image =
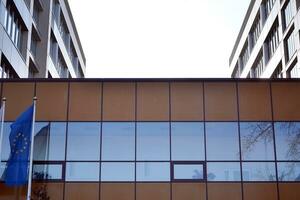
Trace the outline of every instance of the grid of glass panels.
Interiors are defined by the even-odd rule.
[[[251,182],[268,181],[300,181],[300,122],[171,122],[58,122],[37,122],[35,127],[34,170],[34,178],[38,180],[45,179],[73,182],[80,181],[96,182],[100,181],[107,182],[149,182],[190,181],[206,181],[210,182],[227,181],[247,181]],[[0,176],[5,172],[5,164],[9,157],[10,148],[8,139],[10,122],[5,122],[3,148],[1,157],[2,163]]]

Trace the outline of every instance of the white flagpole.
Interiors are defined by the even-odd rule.
[[[2,100],[2,105],[1,110],[2,108],[1,119],[1,123],[0,138],[0,168],[2,163],[1,161],[2,151],[3,133],[4,125],[5,107],[6,99],[4,96]]]
[[[27,198],[25,199],[30,200],[31,198],[31,194],[32,182],[33,160],[33,156],[34,140],[34,133],[35,119],[36,109],[36,105],[37,97],[34,97],[33,100],[33,111],[32,122],[31,139],[30,156],[29,174],[28,179],[28,183]]]

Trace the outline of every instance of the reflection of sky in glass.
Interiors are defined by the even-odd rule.
[[[238,128],[238,124],[233,122],[207,122],[206,125],[207,155],[207,159],[210,160],[239,160],[240,155],[239,154],[239,145]]]
[[[201,180],[204,178],[203,175],[203,165],[201,164],[189,164],[191,165],[183,164],[175,164],[174,167],[174,179],[184,179]]]
[[[66,123],[58,122],[51,122],[50,125],[50,129],[48,128],[49,123],[43,122],[37,122],[35,125],[35,130],[34,151],[34,159],[37,160],[64,160],[65,158],[65,153]],[[50,130],[50,135],[48,131]]]
[[[273,132],[272,123],[266,122],[243,122],[241,123],[240,124],[241,144],[242,152],[242,156],[243,160],[274,160],[274,151]]]
[[[3,133],[2,150],[2,160],[7,160],[9,159],[10,151],[9,137],[10,131],[10,125],[13,124],[9,122],[5,122],[4,125],[3,129]]]
[[[134,168],[135,166],[134,162],[130,163],[125,162],[119,163],[109,163],[103,162],[101,165],[101,180],[104,181],[134,181],[135,176],[135,172]]]
[[[300,160],[300,131],[300,122],[276,122],[275,125],[276,148],[277,159],[280,160]]]
[[[84,122],[80,123],[69,123],[68,131],[67,158],[69,160],[100,160],[100,124],[98,123]]]
[[[137,181],[170,181],[170,164],[168,163],[158,163],[145,162],[141,163],[137,163],[137,167],[136,171],[137,175]]]
[[[99,163],[97,162],[80,163],[78,162],[70,162],[66,163],[66,181],[99,181]]]
[[[137,160],[170,160],[169,131],[169,123],[150,123],[146,122],[148,123],[137,123]]]
[[[0,168],[0,180],[4,180],[3,179],[2,175],[3,177],[3,173],[6,167],[6,163],[2,162],[1,161]]]
[[[103,123],[102,128],[102,160],[134,160],[135,158],[135,124],[133,123]]]
[[[277,164],[278,172],[278,177],[279,181],[300,181],[300,162],[285,162],[281,163],[281,162]]]
[[[44,179],[61,179],[62,177],[62,165],[34,165],[33,168],[33,177],[38,180],[41,175]]]
[[[230,163],[232,162],[208,162],[207,165],[207,180],[210,181],[240,181],[241,179],[240,167],[240,163],[238,162]]]
[[[276,181],[275,164],[276,163],[270,162],[250,162],[248,163],[244,162],[242,165],[243,171],[243,180],[246,181]]]
[[[180,122],[176,123],[172,123],[171,125],[172,153],[172,160],[187,160],[185,161],[192,160],[194,161],[199,160],[204,160],[204,124],[202,123],[193,123]]]

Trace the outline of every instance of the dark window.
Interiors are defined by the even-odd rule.
[[[278,164],[277,162],[278,174],[278,180],[281,181],[300,181],[300,162],[279,162]]]
[[[68,132],[67,155],[67,160],[100,160],[100,123],[92,122],[87,122],[83,123],[77,122],[71,122],[73,123],[69,123]]]
[[[272,123],[266,122],[241,122],[240,125],[241,142],[242,158],[244,160],[274,160],[274,151],[273,130]]]
[[[97,162],[67,162],[66,165],[66,181],[99,181],[99,171],[100,173],[99,167],[99,163]]]
[[[169,127],[169,123],[162,123],[147,122],[143,123],[137,123],[137,160],[170,160],[170,148]]]
[[[157,162],[138,162],[136,165],[136,171],[137,181],[157,181],[155,182],[164,181],[170,181],[170,164],[167,162],[161,162],[163,163]]]
[[[243,172],[243,180],[246,181],[276,181],[275,163],[271,162],[245,162],[242,164]]]
[[[53,122],[49,123],[43,122],[36,122],[35,125],[34,149],[34,160],[64,160],[65,158],[65,148],[66,128],[66,123],[58,122]]]
[[[102,160],[134,160],[135,158],[135,124],[133,123],[103,123],[102,132]]]
[[[300,160],[300,139],[299,141],[300,135],[300,123],[298,122],[278,122],[276,123],[275,124],[275,129],[276,145],[276,149],[277,159],[280,160]]]
[[[238,162],[208,162],[207,165],[207,180],[210,181],[241,181],[240,163]]]
[[[131,162],[120,162],[122,163],[114,162],[103,162],[101,165],[101,181],[134,181],[135,177],[135,166],[134,162],[130,163]]]
[[[206,124],[206,135],[207,159],[210,160],[240,160],[239,149],[238,124],[233,122],[209,122],[207,123]]]
[[[180,122],[178,123],[172,123],[171,126],[172,149],[172,160],[187,160],[185,161],[191,160],[195,161],[196,160],[203,160],[205,159],[204,146],[204,124],[202,123],[190,122],[192,123]]]
[[[36,180],[62,180],[62,170],[63,168],[61,164],[45,164],[47,165],[41,164],[34,164],[33,167],[33,179]]]

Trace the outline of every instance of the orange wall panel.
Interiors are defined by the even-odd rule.
[[[280,200],[299,200],[300,198],[300,183],[281,183],[280,182],[279,187]]]
[[[6,187],[4,183],[0,183],[0,199],[3,200],[24,200],[26,199],[27,191],[27,186],[21,187]]]
[[[243,184],[244,192],[244,200],[254,200],[252,199],[259,200],[277,200],[277,184],[275,183],[245,183]]]
[[[172,199],[175,200],[206,200],[206,187],[204,183],[173,183],[172,186]]]
[[[101,183],[101,200],[116,200],[120,199],[125,200],[134,200],[135,194],[134,195],[135,189],[135,187],[133,183]]]
[[[170,184],[168,183],[137,183],[136,188],[136,200],[170,200]]]
[[[99,200],[99,184],[97,183],[66,183],[65,188],[65,200]]]
[[[226,199],[231,200],[242,200],[242,196],[241,185],[240,183],[208,183],[208,200],[222,200]]]

